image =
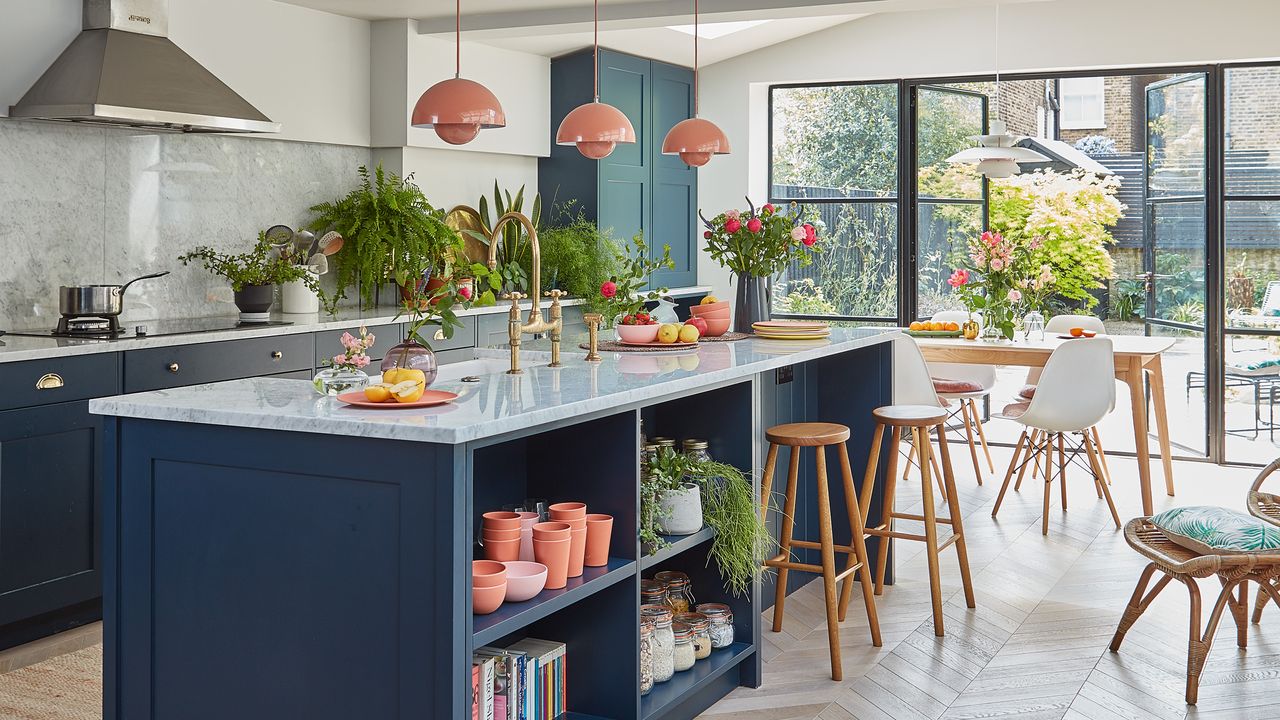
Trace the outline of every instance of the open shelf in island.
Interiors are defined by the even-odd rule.
[[[515,603],[505,603],[494,612],[486,615],[473,616],[474,647],[480,647],[522,629],[531,624],[598,592],[635,575],[637,566],[634,561],[611,557],[607,566],[585,568],[582,577],[569,578],[565,588],[546,590],[528,601]]]
[[[641,571],[665,562],[672,558],[712,539],[716,533],[713,528],[705,526],[701,530],[691,535],[684,536],[666,535],[659,536],[666,542],[665,546],[651,555],[645,555],[640,559],[639,564]]]
[[[714,650],[709,658],[697,662],[692,669],[676,673],[668,682],[655,684],[650,694],[641,698],[641,720],[649,720],[660,717],[739,667],[741,663],[753,654],[756,648],[750,643],[740,642],[718,650]],[[731,684],[736,687],[739,683],[736,678]]]

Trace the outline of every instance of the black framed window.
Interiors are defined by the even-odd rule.
[[[822,225],[823,250],[808,267],[790,266],[775,283],[774,315],[790,317],[821,317],[864,322],[896,323],[899,313],[899,176],[900,172],[899,83],[850,83],[842,84],[770,87],[770,202],[777,204],[796,202],[806,206]]]

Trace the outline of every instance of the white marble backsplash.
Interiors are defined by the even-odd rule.
[[[176,257],[200,244],[241,253],[251,247],[259,231],[279,222],[295,228],[310,219],[309,206],[347,193],[357,181],[356,168],[371,161],[370,149],[230,136],[159,134],[132,130],[0,119],[0,331],[52,327],[58,317],[58,286],[117,282],[168,269],[170,276],[134,284],[125,296],[124,321],[234,313],[229,286],[200,267],[183,267]]]

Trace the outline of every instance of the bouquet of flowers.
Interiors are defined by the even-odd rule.
[[[647,257],[648,248],[641,235],[637,235],[632,240],[630,248],[624,248],[616,254],[617,266],[622,268],[622,272],[601,284],[600,293],[609,311],[603,314],[607,321],[631,325],[648,325],[656,322],[643,310],[647,302],[658,299],[668,292],[667,287],[646,291],[644,287],[652,273],[658,270],[674,268],[674,263],[670,257],[670,245],[664,245],[662,257],[655,260]]]
[[[967,263],[953,272],[948,282],[970,313],[982,312],[988,334],[1013,339],[1018,318],[1022,312],[1039,309],[1053,291],[1055,279],[1050,265],[1036,262],[1034,255],[1042,241],[1036,238],[1022,243],[1007,238],[998,233],[988,231],[967,243]]]
[[[359,329],[359,337],[352,336],[349,332],[344,332],[340,339],[344,351],[325,361],[325,364],[337,369],[356,370],[361,370],[370,364],[370,359],[367,352],[375,343],[375,335],[368,332],[366,327],[362,325]]]
[[[805,267],[812,262],[812,252],[820,252],[818,222],[808,220],[808,208],[792,202],[785,213],[774,204],[765,204],[757,210],[747,198],[749,211],[729,210],[709,220],[699,213],[706,228],[703,234],[707,251],[714,260],[736,273],[759,277],[771,277],[796,262]]]

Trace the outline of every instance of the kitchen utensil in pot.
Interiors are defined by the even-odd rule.
[[[122,285],[101,285],[61,286],[59,290],[60,313],[64,316],[76,317],[81,316],[112,317],[121,314],[123,296],[128,287],[137,281],[156,278],[168,275],[170,271],[164,271],[135,278]]]
[[[335,231],[329,231],[322,236],[318,242],[318,247],[321,253],[327,256],[335,254],[341,249],[344,243],[344,239],[340,234]]]

